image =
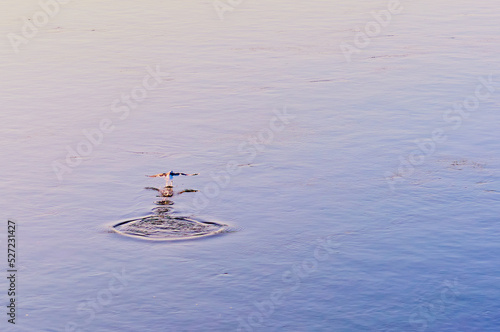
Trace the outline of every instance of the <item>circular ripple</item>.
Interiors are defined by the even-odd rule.
[[[152,215],[141,218],[124,221],[113,226],[114,231],[122,235],[149,240],[159,240],[170,241],[192,239],[220,234],[228,231],[228,226],[223,224],[214,223],[214,222],[201,221],[185,217],[177,217],[161,215]]]

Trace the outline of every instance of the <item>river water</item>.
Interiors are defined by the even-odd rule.
[[[7,219],[16,221],[16,325],[2,312],[1,331],[497,331],[500,325],[499,308],[499,179],[500,117],[499,10],[496,1],[377,1],[207,1],[69,1],[45,6],[46,15],[37,1],[6,1],[0,17],[1,124],[1,165],[2,266],[6,266]],[[174,178],[175,189],[197,189],[172,198],[176,214],[229,225],[230,233],[186,241],[150,241],[122,236],[112,231],[113,224],[151,214],[158,197],[145,187],[162,187],[163,180],[144,176],[172,170],[201,175]],[[6,278],[0,283],[4,312],[8,302]]]

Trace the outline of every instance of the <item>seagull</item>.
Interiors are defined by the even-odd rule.
[[[166,183],[165,187],[173,187],[173,177],[176,176],[182,175],[185,176],[194,176],[199,174],[200,173],[196,173],[190,174],[178,172],[170,171],[166,173],[161,173],[154,175],[147,175],[145,176],[152,177],[165,177],[166,179]]]

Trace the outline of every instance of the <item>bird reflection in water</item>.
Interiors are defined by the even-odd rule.
[[[150,215],[135,219],[123,221],[113,226],[113,229],[118,233],[127,236],[144,239],[153,240],[180,240],[191,239],[219,234],[228,232],[228,226],[220,223],[205,221],[189,216],[184,216],[174,211],[173,207],[174,203],[172,197],[185,193],[199,191],[194,189],[186,189],[175,193],[172,181],[173,177],[181,175],[190,176],[198,174],[191,174],[172,172],[162,173],[148,177],[165,177],[167,181],[165,187],[161,188],[151,187],[146,187],[145,189],[157,191],[157,195],[160,199],[155,202],[156,207]]]
[[[157,197],[161,197],[161,200],[156,201],[155,204],[159,206],[154,210],[161,215],[164,215],[171,211],[174,203],[171,199],[174,195],[179,195],[184,193],[193,192],[198,192],[198,190],[192,189],[185,189],[174,194],[173,185],[168,185],[162,188],[151,187],[147,187],[144,189],[153,190],[158,193]]]

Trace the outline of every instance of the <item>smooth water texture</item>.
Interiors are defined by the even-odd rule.
[[[1,245],[6,253],[7,218],[17,221],[18,283],[16,326],[6,322],[7,280],[0,282],[2,304],[1,331],[483,331],[499,331],[499,216],[500,84],[498,2],[402,0],[390,18],[381,11],[388,10],[387,1],[233,1],[72,1],[58,6],[46,23],[38,1],[6,1],[0,16],[1,177]],[[181,215],[226,225],[234,231],[220,236],[177,242],[139,240],[117,234],[110,228],[120,221],[143,217],[155,207],[156,193],[144,188],[162,186],[163,180],[144,176],[172,170],[201,175],[174,179],[176,190],[195,189],[172,198]],[[2,254],[1,266],[6,268],[7,254]],[[34,20],[40,27],[28,29]]]

